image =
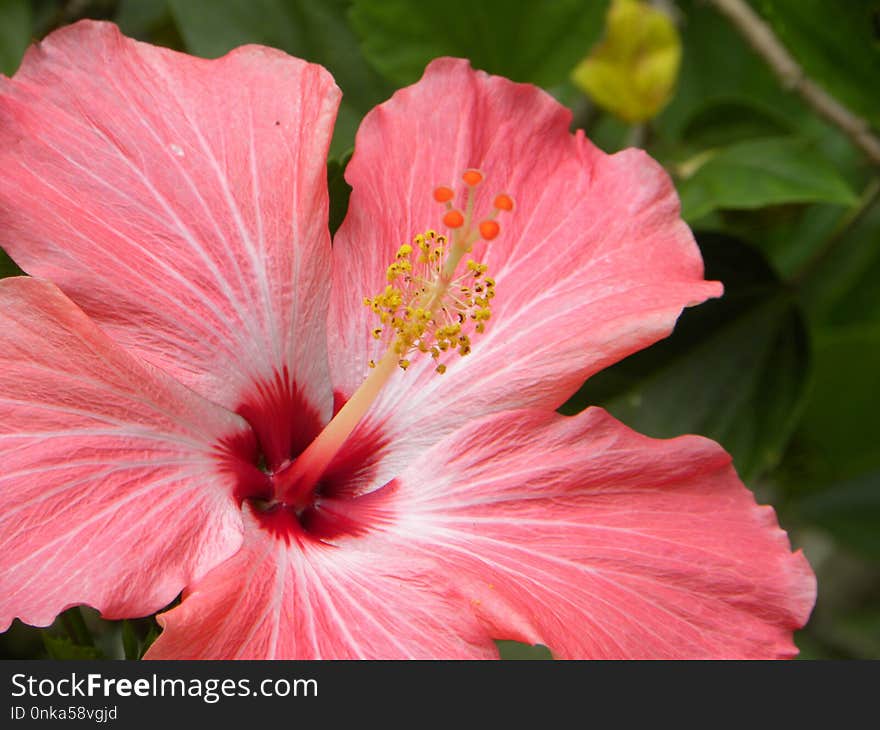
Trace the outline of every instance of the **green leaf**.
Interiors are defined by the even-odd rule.
[[[327,174],[330,203],[329,208],[329,226],[331,235],[335,235],[347,212],[351,188],[345,180],[344,173],[351,156],[350,152],[340,160],[329,160]]]
[[[159,636],[161,634],[161,630],[155,620],[153,619],[146,636],[141,647],[141,658],[143,656]]]
[[[808,109],[797,96],[784,91],[773,73],[718,11],[704,0],[677,0],[675,4],[681,9],[683,50],[683,61],[676,94],[668,107],[655,121],[660,133],[672,139],[682,139],[684,129],[691,118],[708,104],[718,101],[735,99],[747,104],[758,104],[773,110],[796,123]]]
[[[169,22],[169,9],[166,0],[120,0],[113,19],[123,33],[128,36],[146,40],[150,40],[154,31]]]
[[[867,255],[868,262],[851,279],[846,295],[836,300],[828,313],[828,323],[838,325],[856,322],[863,324],[875,323],[880,325],[880,296],[878,296],[878,282],[880,282],[880,235],[880,225],[874,229],[873,246],[866,246],[862,249]],[[853,237],[847,241],[847,246],[858,247],[857,239]],[[876,217],[880,221],[880,209]]]
[[[715,100],[696,110],[683,129],[682,135],[690,147],[697,149],[724,146],[754,138],[775,137],[787,135],[793,131],[793,127],[785,117],[759,103],[732,98]]]
[[[364,52],[369,61],[389,79],[400,85],[412,83],[420,77],[428,61],[439,56],[456,56],[470,59],[475,67],[517,80],[550,86],[563,82],[577,63],[586,56],[602,31],[608,0],[556,0],[539,3],[522,0],[451,0],[415,3],[410,0],[355,0],[351,16],[355,28],[363,40]]]
[[[122,623],[121,634],[124,653],[125,658],[130,660],[135,659],[139,659],[141,655],[140,646],[140,640],[131,622],[125,619]]]
[[[94,638],[91,630],[86,622],[83,612],[79,607],[73,606],[58,616],[58,623],[66,632],[68,637],[76,644],[80,646],[94,646]]]
[[[793,138],[777,138],[741,142],[715,151],[692,174],[680,181],[678,187],[682,202],[682,214],[688,220],[696,220],[716,209],[752,209],[788,203],[824,202],[845,205],[852,204],[857,199],[849,186],[832,165],[804,140]]]
[[[877,93],[877,80],[880,69],[880,38],[877,33],[880,22],[880,0],[868,0],[759,0],[757,6],[778,36],[802,67],[807,76],[818,82],[841,101],[859,114],[869,117],[875,125],[880,125],[880,97]]]
[[[804,305],[812,321],[819,327],[836,328],[858,323],[866,325],[875,324],[880,326],[880,299],[877,295],[877,282],[880,275],[880,192],[867,190],[867,206],[852,224],[832,234],[831,247],[826,246],[824,255],[814,256],[805,270],[801,286]]]
[[[846,481],[833,484],[820,492],[812,494],[796,504],[795,510],[800,519],[825,529],[843,544],[872,558],[880,559],[880,470]]]
[[[58,660],[83,660],[100,659],[104,658],[102,652],[94,646],[84,646],[74,643],[70,638],[63,636],[54,636],[48,632],[42,632],[42,636],[45,648],[50,658]]]
[[[880,612],[875,601],[874,605],[868,608],[846,613],[837,617],[832,630],[832,637],[836,645],[848,651],[848,657],[876,660],[880,655]]]
[[[9,256],[0,248],[0,278],[11,276],[19,276],[23,274],[21,270]]]
[[[805,205],[795,203],[745,211],[741,210],[721,212],[726,232],[749,239],[767,255],[782,278],[788,280],[799,275],[811,259],[819,256],[843,220],[852,209],[835,204],[819,203]]]
[[[725,283],[725,296],[685,311],[671,337],[591,378],[563,411],[571,414],[589,404],[602,405],[623,422],[641,432],[654,437],[671,437],[686,433],[703,434],[720,442],[733,456],[741,476],[749,481],[776,464],[795,424],[807,380],[809,349],[804,322],[792,299],[762,256],[747,244],[727,236],[706,233],[698,236],[709,279],[719,279]]]
[[[794,478],[802,489],[811,486],[847,481],[880,468],[880,454],[877,438],[880,430],[880,326],[867,326],[819,333],[815,338],[815,378],[797,435],[797,471]]]
[[[12,75],[16,70],[31,39],[31,22],[30,3],[26,0],[0,0],[0,72],[8,76]]]
[[[205,57],[217,57],[242,44],[255,43],[276,47],[298,57],[324,65],[333,75],[344,94],[331,151],[331,156],[337,156],[352,146],[357,125],[365,112],[389,95],[390,89],[378,75],[371,70],[361,54],[357,41],[346,20],[349,0],[169,0],[171,9],[188,49],[192,52]]]
[[[548,648],[542,645],[533,645],[512,641],[502,641],[500,640],[496,642],[502,660],[552,660],[552,655]]]

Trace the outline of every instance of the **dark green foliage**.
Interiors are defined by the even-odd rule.
[[[551,86],[562,82],[600,34],[608,0],[555,0],[539,3],[522,0],[485,0],[477,3],[467,0],[447,0],[443,2],[412,2],[408,0],[355,0],[351,17],[353,25],[362,39],[365,54],[372,64],[389,79],[400,86],[418,80],[428,61],[439,56],[469,57],[475,67],[517,80]]]
[[[682,203],[682,213],[686,220],[695,221],[717,209],[752,209],[787,203],[823,202],[851,205],[855,200],[855,196],[833,165],[801,139],[772,137],[738,142],[726,147],[706,151],[706,161],[691,175],[681,181],[679,187]]]
[[[724,282],[725,296],[684,312],[672,336],[593,377],[562,411],[571,413],[589,405],[601,405],[636,430],[655,437],[672,437],[687,433],[703,434],[720,442],[734,457],[739,473],[748,482],[777,464],[798,414],[807,379],[810,351],[804,322],[793,297],[759,252],[737,239],[715,233],[698,236],[706,267],[706,277]]]

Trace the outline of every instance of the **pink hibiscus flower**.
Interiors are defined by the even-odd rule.
[[[496,657],[495,638],[546,644],[557,657],[775,657],[795,654],[791,633],[806,621],[815,597],[815,579],[803,555],[793,552],[770,507],[758,507],[719,446],[699,436],[657,441],[636,434],[596,407],[570,418],[554,412],[592,373],[669,334],[682,308],[721,294],[720,284],[704,281],[701,258],[663,169],[639,150],[608,156],[568,129],[571,114],[540,89],[473,71],[464,60],[437,59],[421,79],[366,116],[346,175],[353,188],[348,215],[330,248],[325,161],[339,93],[327,71],[268,48],[245,46],[218,60],[202,60],[126,39],[110,24],[84,22],[58,31],[29,52],[13,81],[0,77],[0,243],[30,276],[0,281],[0,630],[14,618],[44,626],[69,605],[89,604],[109,618],[151,615],[183,592],[181,603],[158,617],[164,630],[148,654],[154,658]]]

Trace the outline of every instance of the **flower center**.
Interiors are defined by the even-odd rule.
[[[437,373],[445,373],[450,358],[470,354],[473,336],[483,333],[491,316],[491,301],[495,295],[495,281],[487,275],[488,266],[471,258],[464,260],[478,240],[491,241],[499,235],[498,213],[513,210],[513,201],[506,193],[495,196],[491,214],[478,219],[475,215],[474,190],[483,182],[483,174],[474,169],[463,172],[463,207],[455,207],[455,190],[444,185],[433,190],[434,200],[446,206],[442,219],[447,235],[429,230],[400,247],[386,271],[387,284],[383,291],[363,301],[380,319],[371,334],[388,344],[380,361],[370,361],[370,375],[301,453],[261,471],[254,468],[241,483],[249,485],[242,492],[267,529],[286,536],[294,524],[311,532],[326,535],[354,531],[338,498],[333,521],[316,520],[318,502],[325,503],[329,483],[338,482],[331,491],[346,492],[338,485],[350,480],[351,475],[335,474],[338,464],[351,461],[351,472],[363,476],[364,463],[379,450],[378,444],[347,444],[349,436],[395,372],[409,369],[413,358],[422,355],[433,358]],[[349,459],[350,454],[362,454],[361,459]],[[371,495],[355,498],[362,501]]]
[[[250,423],[254,430],[246,437],[221,445],[221,458],[237,480],[235,495],[242,509],[249,509],[263,529],[287,543],[309,539],[326,541],[344,535],[358,535],[375,523],[375,508],[382,505],[388,490],[382,489],[363,495],[364,488],[371,483],[383,451],[387,443],[381,433],[373,432],[348,442],[320,477],[307,499],[291,503],[283,498],[283,486],[286,473],[298,457],[295,449],[293,457],[275,465],[271,464],[266,447],[257,436],[261,415],[251,410],[250,415],[259,417]],[[289,412],[290,421],[296,414]]]

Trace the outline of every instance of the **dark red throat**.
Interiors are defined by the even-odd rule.
[[[297,386],[285,373],[276,375],[271,381],[257,384],[251,397],[236,410],[252,426],[251,434],[217,446],[225,467],[235,475],[235,496],[243,509],[250,509],[264,529],[289,544],[293,540],[311,539],[328,542],[342,536],[363,534],[386,519],[388,488],[375,489],[374,479],[381,454],[388,443],[380,431],[358,427],[326,469],[313,490],[298,499],[296,504],[285,504],[280,495],[283,476],[325,425]],[[347,400],[340,393],[334,393],[334,412]]]

